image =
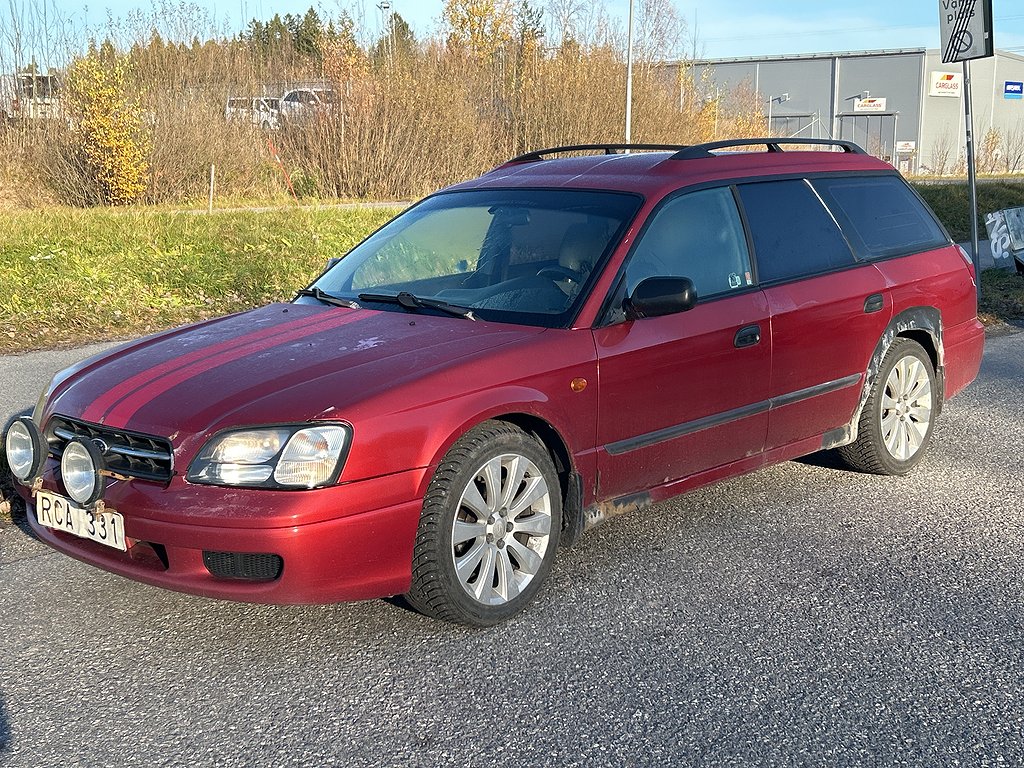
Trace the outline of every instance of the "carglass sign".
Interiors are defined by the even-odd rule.
[[[961,96],[963,79],[962,73],[934,71],[930,73],[928,95],[933,96],[959,98]]]

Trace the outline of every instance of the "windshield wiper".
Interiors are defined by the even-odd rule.
[[[435,299],[419,297],[411,293],[403,291],[395,295],[389,294],[359,293],[358,298],[362,301],[373,301],[398,304],[405,309],[414,311],[423,308],[435,309],[452,315],[466,318],[475,321],[476,317],[470,308]]]
[[[357,302],[347,299],[340,298],[327,293],[318,287],[305,288],[298,291],[296,296],[311,297],[323,303],[331,305],[357,309],[361,308]]]

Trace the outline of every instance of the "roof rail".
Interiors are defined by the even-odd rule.
[[[534,162],[542,160],[547,155],[583,151],[603,151],[605,155],[617,154],[624,150],[639,150],[684,151],[690,147],[686,145],[653,144],[609,143],[611,144],[588,144],[563,146],[538,150],[517,156],[508,161],[509,163],[526,162]]]
[[[780,145],[823,145],[842,148],[845,153],[866,154],[865,150],[853,142],[842,140],[806,138],[749,138],[723,140],[704,143],[682,148],[673,155],[672,159],[679,160],[694,159],[714,157],[712,150],[730,147],[764,145],[768,152],[784,152]]]

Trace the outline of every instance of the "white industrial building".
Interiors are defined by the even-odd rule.
[[[868,151],[893,163],[904,173],[949,173],[964,162],[963,84],[962,65],[941,63],[939,50],[924,48],[769,57],[702,60],[695,63],[695,82],[709,83],[720,92],[743,87],[751,89],[762,98],[767,127],[773,135],[850,139],[865,147]],[[997,50],[993,57],[971,61],[971,83],[976,145],[980,148],[987,134],[999,135],[1002,144],[987,157],[993,171],[1024,170],[1024,56]]]

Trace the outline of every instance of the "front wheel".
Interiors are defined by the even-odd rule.
[[[417,610],[436,618],[478,626],[495,625],[523,609],[535,595],[550,571],[558,543],[561,526],[561,498],[559,480],[549,453],[538,441],[512,425],[490,420],[472,429],[452,447],[436,471],[426,494],[414,550],[412,587],[406,597]]]
[[[930,441],[936,409],[935,373],[931,360],[925,350],[913,340],[898,337],[887,351],[861,414],[857,441],[838,449],[838,453],[851,468],[865,472],[888,475],[904,475],[920,462]]]

